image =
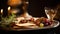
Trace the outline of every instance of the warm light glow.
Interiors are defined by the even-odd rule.
[[[12,8],[9,6],[8,9],[8,11]]]
[[[3,13],[3,9],[1,9],[1,13]]]
[[[8,5],[13,6],[18,5],[22,3],[22,0],[8,0]]]
[[[10,12],[15,14],[19,12],[19,9],[14,9],[10,10]]]
[[[29,4],[29,2],[26,2],[26,4]]]

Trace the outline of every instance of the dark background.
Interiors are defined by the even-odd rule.
[[[60,2],[60,1],[56,0],[29,0],[28,13],[33,16],[36,17],[46,17],[44,10],[45,5],[46,6],[51,8],[55,8]],[[7,15],[7,7],[10,5],[7,5],[7,1],[9,0],[0,0],[0,9],[2,9],[3,7],[4,11],[4,15]]]
[[[56,4],[59,4],[59,1],[57,0],[29,0],[30,4],[29,3],[30,8],[29,6],[29,12],[31,12],[33,16],[46,17],[44,10],[44,8],[45,6],[50,8],[54,8],[58,5]]]

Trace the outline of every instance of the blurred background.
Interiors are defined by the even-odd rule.
[[[57,15],[56,13],[55,19],[59,20],[60,22],[60,1],[58,0],[25,0],[25,1],[28,1],[29,2],[27,7],[27,11],[31,16],[38,17],[47,17],[45,13],[44,7],[54,8],[52,9],[57,8],[58,8],[57,11]],[[7,16],[9,12],[7,11],[15,9],[14,10],[18,9],[16,10],[20,11],[18,13],[18,15],[20,15],[25,12],[23,11],[22,7],[25,6],[22,2],[23,1],[24,1],[24,0],[4,0],[0,0],[0,15],[1,17],[1,11],[3,11],[3,16],[6,17]],[[60,25],[56,30],[57,33],[60,32]],[[1,10],[2,9],[4,10]],[[0,18],[0,19],[1,19],[2,18]]]
[[[54,8],[58,8],[58,10],[57,14],[55,18],[60,20],[60,13],[59,15],[60,11],[60,1],[58,0],[28,0],[29,3],[27,7],[28,7],[27,12],[31,15],[35,17],[46,17],[46,15],[44,11],[44,7]],[[7,11],[9,10],[7,10],[10,5],[12,8],[18,8],[20,11],[21,9],[20,13],[18,14],[21,14],[21,11],[23,14],[22,8],[21,10],[22,5],[23,4],[18,4],[18,7],[16,7],[17,3],[21,0],[16,1],[18,0],[13,1],[15,0],[11,0],[12,1],[14,2],[9,2],[10,0],[0,0],[0,10],[3,9],[4,9],[3,13],[5,17],[6,16],[8,12]],[[11,3],[15,2],[16,5],[15,5]],[[9,5],[9,3],[10,3],[10,4]]]

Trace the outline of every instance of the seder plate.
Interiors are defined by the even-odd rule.
[[[44,29],[54,28],[59,26],[59,21],[56,21],[56,20],[49,26],[43,27],[31,26],[33,27],[27,26],[29,28],[24,28],[18,29],[20,28],[16,29],[14,29],[12,30],[18,31],[22,31],[29,30],[33,30]]]

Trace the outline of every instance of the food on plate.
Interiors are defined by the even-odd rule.
[[[19,27],[28,28],[37,28],[39,27],[35,25],[37,24],[29,23],[22,23],[24,24],[20,23],[22,24],[15,24],[19,26]]]
[[[30,22],[34,22],[34,18],[30,18],[29,20]]]
[[[27,20],[22,20],[18,23],[27,23]]]
[[[40,23],[40,19],[37,19],[35,22],[35,24],[39,26]]]
[[[52,24],[52,22],[46,18],[43,17],[36,19],[34,17],[27,19],[24,18],[24,19],[19,18],[21,19],[17,20],[20,22],[16,24],[18,26],[23,27],[27,28],[25,27],[30,28],[34,28],[34,26],[43,27],[48,26]]]
[[[40,27],[44,27],[44,24],[42,23],[40,23]]]
[[[22,23],[24,24],[20,23],[22,24],[17,24],[15,25],[22,26],[35,26],[37,24],[29,23]]]
[[[50,24],[48,23],[44,23],[45,26],[48,26]]]

